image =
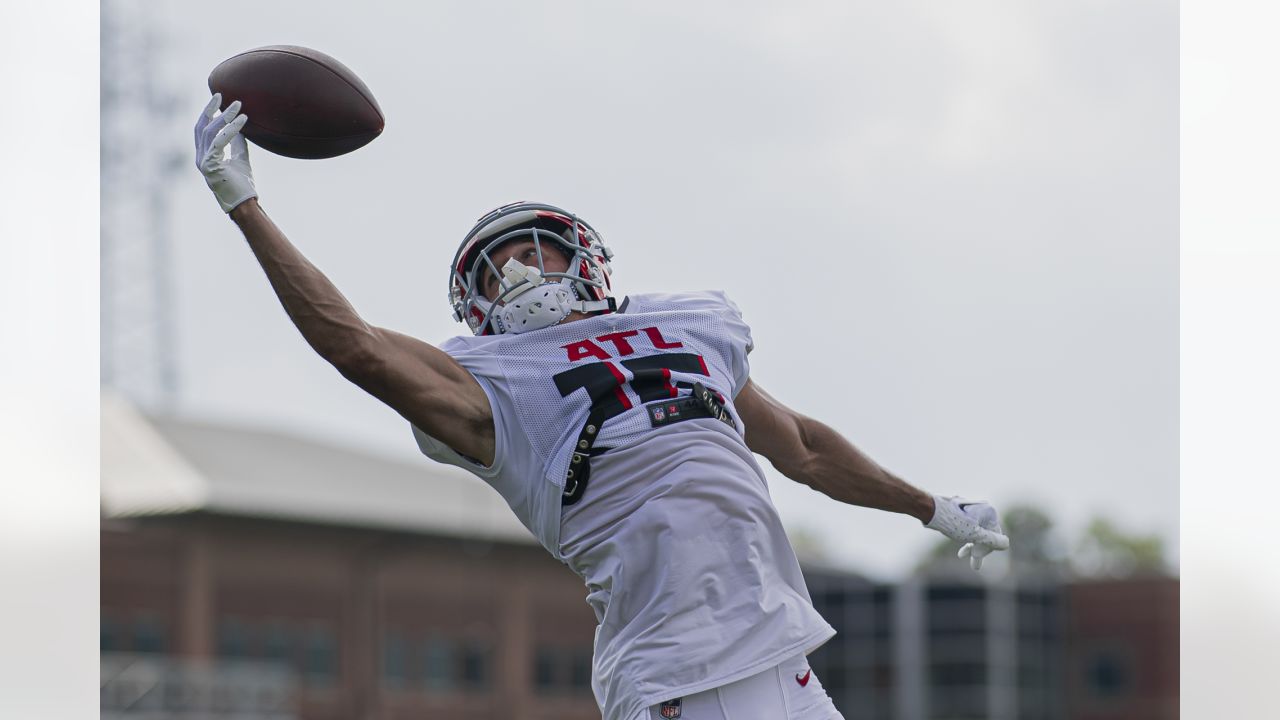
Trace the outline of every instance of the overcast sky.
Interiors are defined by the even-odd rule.
[[[653,3],[624,7],[601,3],[410,3],[223,2],[213,23],[208,5],[168,4],[155,19],[167,45],[158,78],[177,94],[182,112],[161,134],[189,155],[190,125],[207,98],[206,75],[220,60],[257,45],[300,44],[331,54],[360,74],[388,117],[384,135],[356,153],[327,161],[298,161],[250,151],[263,206],[371,322],[437,342],[466,329],[452,321],[445,298],[446,267],[463,233],[487,209],[517,199],[539,199],[576,210],[598,228],[616,251],[615,278],[624,292],[722,287],[737,301],[754,330],[753,379],[782,401],[835,427],[886,466],[926,489],[994,501],[1041,503],[1070,531],[1101,512],[1136,530],[1161,532],[1176,549],[1178,534],[1177,4],[1169,0],[1034,2]],[[288,321],[239,236],[189,163],[172,190],[182,415],[285,429],[409,459],[417,453],[404,421],[346,382],[309,350]],[[839,561],[884,577],[903,573],[935,538],[908,518],[839,505],[769,471],[775,499],[787,525],[819,535]]]

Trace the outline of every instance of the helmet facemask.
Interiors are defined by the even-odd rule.
[[[500,208],[483,217],[466,237],[455,257],[450,278],[450,301],[457,319],[464,320],[476,335],[527,332],[560,322],[572,312],[595,313],[614,310],[609,264],[612,254],[594,229],[570,213],[548,205],[518,203]],[[504,267],[498,267],[493,258],[501,248],[520,241],[531,241],[537,266],[527,266],[514,256]],[[557,252],[567,259],[568,269],[563,272],[547,271],[546,254]],[[483,280],[490,274],[497,278],[495,300],[485,296]]]

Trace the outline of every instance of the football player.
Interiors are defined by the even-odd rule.
[[[216,94],[196,124],[196,163],[221,205],[243,233],[289,316],[312,348],[347,378],[408,419],[421,451],[438,461],[463,467],[494,487],[550,554],[582,577],[598,622],[591,684],[605,720],[676,718],[741,720],[824,719],[841,717],[804,658],[835,633],[815,610],[754,454],[765,456],[781,473],[845,503],[905,514],[963,544],[959,552],[977,570],[986,554],[1009,547],[992,506],[923,492],[883,469],[828,426],[785,407],[749,377],[750,330],[735,304],[718,291],[614,297],[610,276],[611,251],[591,225],[566,210],[536,203],[513,203],[485,214],[462,241],[449,270],[448,289],[454,313],[472,332],[435,346],[364,321],[331,282],[297,250],[260,207],[241,130],[246,120],[236,102],[219,115]]]

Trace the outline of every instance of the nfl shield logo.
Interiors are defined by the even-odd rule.
[[[665,419],[666,415],[663,409],[660,407],[654,409],[653,417],[655,421],[661,422]]]
[[[675,699],[661,703],[660,708],[660,716],[664,719],[680,718],[681,714],[681,699]]]

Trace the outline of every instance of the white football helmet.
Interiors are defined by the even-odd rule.
[[[502,206],[484,215],[464,238],[454,258],[449,277],[449,298],[457,320],[466,322],[475,335],[528,332],[558,323],[571,312],[596,313],[611,312],[616,309],[611,286],[609,263],[613,256],[598,233],[588,224],[571,213],[556,207],[538,203],[519,202]],[[490,257],[501,246],[518,240],[533,240],[538,267],[526,266],[512,258],[500,269]],[[552,247],[570,260],[567,272],[546,272],[542,253]],[[486,269],[499,279],[499,288],[494,299],[484,296],[482,279]]]

